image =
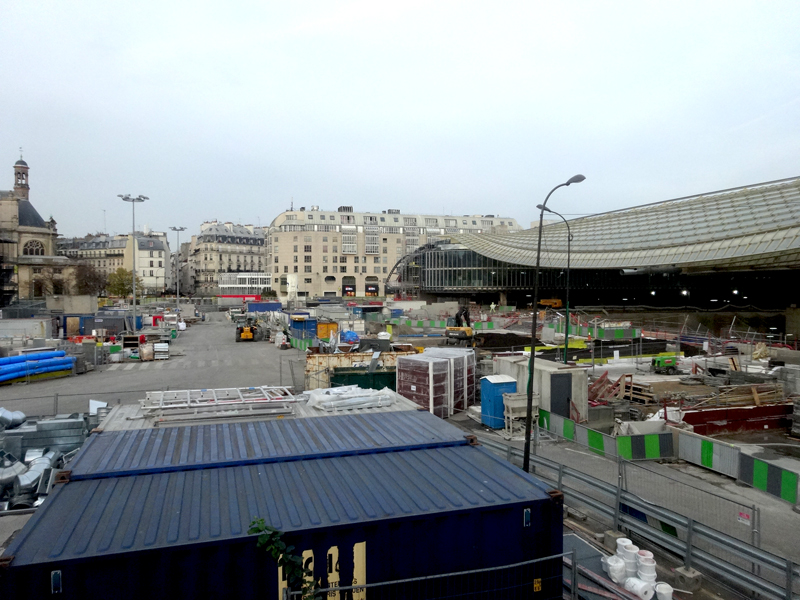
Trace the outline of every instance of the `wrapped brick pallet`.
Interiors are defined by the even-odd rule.
[[[476,393],[476,358],[475,353],[472,349],[456,348],[426,348],[423,355],[445,358],[449,361],[449,369],[450,391],[452,395],[451,404],[454,412],[462,412],[475,403]]]
[[[441,418],[445,418],[452,414],[450,383],[450,361],[446,358],[424,354],[418,355],[398,356],[396,370],[396,391],[402,396],[414,402],[423,408]]]

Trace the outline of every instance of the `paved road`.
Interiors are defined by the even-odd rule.
[[[115,403],[133,403],[144,397],[144,392],[154,390],[239,387],[282,384],[291,385],[290,361],[304,356],[296,350],[278,350],[274,344],[265,342],[235,342],[232,325],[221,312],[207,315],[207,321],[188,328],[171,346],[171,357],[168,361],[121,363],[100,367],[96,371],[70,378],[4,387],[0,387],[0,405],[10,410],[20,410],[30,415],[45,415],[54,413],[54,394],[59,394],[58,413],[87,411],[89,398]]]

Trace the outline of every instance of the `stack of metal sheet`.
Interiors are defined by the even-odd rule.
[[[793,404],[793,412],[792,421],[791,436],[796,438],[800,438],[800,398],[795,397]]]
[[[160,342],[160,343],[153,343],[154,353],[154,360],[165,360],[169,359],[169,343]]]
[[[52,419],[36,421],[30,421],[14,429],[6,431],[6,445],[13,444],[21,450],[18,456],[31,448],[46,448],[63,452],[68,452],[80,447],[87,437],[87,426],[82,414],[74,415],[60,415]]]

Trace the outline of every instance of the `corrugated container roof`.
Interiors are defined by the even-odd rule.
[[[73,480],[134,474],[206,468],[239,464],[250,464],[303,459],[367,452],[383,449],[405,449],[449,445],[466,444],[465,432],[448,424],[427,412],[417,411],[403,411],[386,414],[365,414],[343,415],[331,418],[284,419],[269,421],[196,425],[183,427],[104,432],[90,437],[70,466]]]
[[[6,556],[14,556],[11,567],[194,544],[215,543],[244,536],[253,517],[262,516],[269,525],[286,532],[419,517],[550,499],[543,483],[476,445],[437,448],[366,454],[275,463],[117,477],[60,484],[7,549]]]

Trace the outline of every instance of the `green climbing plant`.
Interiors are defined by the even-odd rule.
[[[314,580],[312,571],[304,567],[302,557],[293,554],[295,547],[287,544],[282,540],[283,532],[266,524],[264,518],[254,518],[248,530],[248,534],[258,534],[257,547],[265,549],[276,562],[285,575],[289,589],[295,591],[302,591],[302,600],[313,600],[318,586]]]

